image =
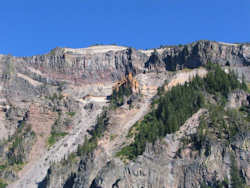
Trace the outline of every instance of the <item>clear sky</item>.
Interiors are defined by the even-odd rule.
[[[80,48],[95,44],[113,44],[131,46],[137,48],[152,48],[168,44],[183,44],[202,39],[230,42],[250,42],[250,0],[2,0],[0,14],[0,54],[11,54],[17,56],[27,56],[46,53],[51,49],[58,46],[63,47],[67,47]]]

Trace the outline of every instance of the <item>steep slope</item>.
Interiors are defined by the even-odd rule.
[[[174,75],[166,70],[177,70],[185,68],[196,68],[210,61],[227,66],[245,74],[246,80],[250,82],[249,70],[250,44],[229,44],[206,41],[199,41],[194,43],[183,46],[166,47],[154,50],[137,50],[130,48],[109,45],[105,46],[95,46],[83,49],[56,48],[47,54],[28,57],[16,57],[0,55],[0,165],[0,181],[10,184],[10,187],[37,187],[37,183],[41,182],[46,175],[51,163],[60,161],[67,157],[70,153],[77,150],[78,145],[84,143],[84,135],[89,135],[87,131],[95,125],[98,114],[102,113],[102,108],[107,105],[107,98],[111,95],[113,86],[130,74],[136,79],[140,92],[141,98],[137,96],[129,97],[124,101],[132,101],[132,105],[119,106],[111,119],[117,125],[100,143],[107,149],[108,157],[111,159],[122,143],[127,140],[126,133],[133,124],[144,116],[149,110],[151,101],[158,89],[167,79],[170,83],[169,88],[179,83],[183,83],[189,79],[188,69],[182,73]],[[22,161],[10,161],[9,153],[13,154],[14,159],[21,156]],[[190,71],[190,74],[199,74],[204,75],[204,69],[197,72]],[[112,137],[113,143],[106,142]],[[20,137],[21,141],[16,139]]]
[[[219,42],[205,41],[199,41],[191,44],[175,47],[167,47],[157,50],[156,53],[153,53],[153,57],[149,60],[148,67],[153,67],[154,63],[161,64],[165,64],[166,69],[171,70],[176,70],[184,68],[195,68],[201,65],[203,65],[210,61],[219,64],[223,66],[227,65],[230,66],[248,66],[250,63],[250,55],[249,57],[250,49],[250,44],[231,44]]]
[[[215,97],[206,92],[206,98],[208,104],[194,114],[182,125],[178,131],[168,134],[161,139],[157,140],[154,144],[147,144],[144,152],[131,161],[117,156],[117,152],[123,147],[127,147],[134,140],[128,135],[136,134],[140,131],[147,131],[146,123],[142,130],[135,124],[136,129],[130,129],[138,118],[132,114],[136,110],[128,111],[119,109],[109,115],[109,123],[102,137],[98,140],[98,144],[95,150],[88,154],[84,153],[78,158],[67,160],[52,166],[49,171],[49,173],[42,183],[41,187],[135,187],[197,187],[201,186],[206,187],[227,187],[238,182],[238,186],[249,185],[249,121],[245,118],[247,114],[242,114],[233,109],[225,109],[221,108],[223,100],[219,95]],[[164,88],[168,93],[173,87],[176,93],[176,88],[182,88],[178,84],[184,84],[183,79],[186,77],[188,81],[198,73],[204,77],[205,82],[210,83],[209,79],[213,79],[213,73],[209,74],[207,79],[205,76],[206,72],[195,70],[194,71],[177,73]],[[241,98],[239,104],[249,106],[249,94],[242,95],[238,92],[233,99]],[[196,87],[199,85],[203,88],[201,80],[195,76],[195,84],[191,82],[192,87]],[[212,88],[216,89],[215,85],[219,84],[223,87],[223,82],[213,84],[215,86],[207,85],[209,93]],[[217,73],[227,77],[222,70]],[[59,185],[57,180],[59,175],[61,179]],[[240,84],[237,80],[232,81],[232,87],[235,87],[233,83],[235,81]],[[150,123],[156,121],[151,117]],[[70,172],[64,170],[65,168],[70,169]],[[182,87],[189,87],[187,83]],[[143,105],[139,109],[146,109]],[[149,130],[148,135],[154,132]],[[222,89],[218,91],[223,94]],[[131,124],[131,117],[134,121]],[[228,79],[232,79],[229,74]],[[174,100],[178,103],[178,99]],[[214,100],[216,98],[217,105]],[[193,104],[192,100],[189,104]],[[127,135],[125,138],[123,134]],[[141,140],[145,138],[140,137]]]

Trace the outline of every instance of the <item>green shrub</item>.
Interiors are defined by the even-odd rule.
[[[0,165],[0,171],[1,171],[7,168],[7,165]]]
[[[78,146],[77,153],[78,156],[82,156],[84,154],[88,154],[92,152],[93,152],[93,151],[97,146],[97,138],[91,137],[89,140],[85,135],[84,144],[80,146]]]
[[[55,93],[51,96],[49,96],[49,98],[51,101],[58,100],[62,100],[63,98],[63,96],[60,92],[59,94]]]
[[[84,154],[87,154],[92,152],[97,146],[97,140],[102,136],[106,129],[109,121],[107,109],[104,109],[104,110],[99,117],[98,115],[97,122],[92,130],[89,131],[89,132],[92,137],[89,140],[86,135],[85,138],[84,144],[79,146],[77,151],[77,155],[80,156]]]
[[[67,115],[71,117],[72,117],[77,113],[75,112],[66,112]]]
[[[0,188],[6,188],[8,184],[4,183],[0,181]]]
[[[231,180],[231,184],[232,188],[243,188],[245,187],[243,179],[241,176],[238,168],[236,162],[234,155],[232,153],[231,158],[231,167],[230,172]]]
[[[114,89],[110,98],[110,102],[111,108],[115,109],[116,108],[123,105],[124,103],[124,97],[126,97],[127,95],[127,97],[131,95],[132,93],[131,83],[128,82],[128,83],[122,85],[117,89],[118,90]]]
[[[245,113],[246,118],[245,118],[249,123],[250,121],[250,106],[243,106],[239,109],[244,115]]]
[[[52,132],[49,138],[48,139],[48,143],[49,147],[50,147],[56,143],[60,138],[65,136],[68,134],[64,132]]]
[[[19,126],[16,132],[9,141],[12,142],[12,143],[7,154],[8,158],[8,164],[11,165],[18,164],[16,165],[23,164],[25,160],[24,142],[24,138],[27,136],[32,136],[33,138],[35,137],[35,133],[32,131],[31,126],[32,125],[26,124],[23,120],[19,125]]]

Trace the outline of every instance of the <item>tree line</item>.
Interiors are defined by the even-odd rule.
[[[228,74],[223,71],[220,66],[216,64],[208,63],[207,68],[209,72],[205,78],[197,76],[191,81],[182,85],[178,85],[174,87],[168,92],[160,92],[161,94],[158,99],[153,102],[154,106],[155,106],[151,112],[146,115],[142,121],[136,123],[131,130],[135,130],[133,135],[134,139],[133,143],[125,147],[119,152],[116,154],[119,156],[124,156],[131,160],[142,154],[145,150],[146,144],[149,143],[154,143],[157,139],[162,138],[166,136],[166,134],[173,133],[178,130],[184,123],[190,117],[201,108],[206,105],[206,101],[203,94],[207,93],[212,94],[222,101],[226,100],[230,91],[238,88],[246,90],[247,87],[244,81],[242,82],[239,81],[235,72],[231,71]]]

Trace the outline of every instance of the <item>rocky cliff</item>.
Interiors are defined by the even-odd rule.
[[[148,145],[145,153],[133,162],[124,163],[114,155],[127,140],[126,135],[130,128],[149,111],[152,100],[158,92],[158,88],[167,82],[175,85],[186,81],[198,73],[187,69],[197,68],[206,64],[210,61],[245,74],[246,81],[250,83],[250,44],[231,44],[208,41],[198,41],[188,45],[170,47],[166,46],[155,50],[138,50],[131,48],[107,45],[108,46],[94,46],[82,49],[56,48],[47,54],[28,57],[17,57],[0,55],[0,168],[0,182],[7,183],[11,187],[37,187],[38,185],[46,187],[112,187],[158,187],[163,184],[167,187],[196,187],[202,183],[203,177],[207,172],[208,176],[205,183],[211,183],[216,170],[221,181],[226,174],[228,177],[228,157],[230,148],[226,148],[218,143],[212,146],[210,158],[203,155],[197,157],[194,151],[186,149],[187,154],[175,155],[177,148],[172,148],[181,138],[175,135],[166,137],[164,144]],[[110,116],[110,129],[99,142],[100,146],[92,154],[76,160],[74,164],[62,165],[58,162],[65,160],[73,152],[77,150],[78,145],[83,144],[85,136],[90,137],[88,130],[94,126],[97,118],[103,108],[108,106],[107,98],[112,94],[112,90],[125,78],[133,82],[137,94],[127,99],[134,102],[130,105],[126,104],[112,112]],[[249,183],[249,148],[246,144],[249,140],[249,135],[245,135],[242,139],[234,142],[241,154],[235,156],[248,185]],[[247,98],[248,94],[239,91],[230,95],[230,102],[228,106],[240,107],[245,99],[238,99],[234,97]],[[207,168],[207,163],[214,160],[222,167],[221,171],[216,167]],[[202,110],[188,121],[198,122],[197,117],[206,112]],[[198,69],[203,76],[204,70]],[[61,177],[60,183],[57,178]]]
[[[221,65],[236,66],[248,66],[250,61],[249,52],[250,54],[250,48],[249,44],[231,44],[219,42],[205,41],[200,41],[187,45],[172,47],[167,47],[153,51],[151,57],[148,62],[147,67],[151,67],[154,66],[154,63],[163,65],[166,69],[171,70],[176,70],[184,68],[194,68],[205,64],[210,61],[211,62],[217,63]]]
[[[69,159],[59,164],[52,165],[47,176],[41,184],[41,187],[51,187],[49,188],[61,187],[147,187],[227,187],[233,184],[232,176],[234,176],[232,171],[236,172],[235,176],[243,178],[238,182],[241,187],[240,182],[245,182],[245,185],[249,185],[249,122],[243,123],[241,117],[236,113],[235,108],[242,106],[249,106],[249,93],[242,91],[235,91],[229,96],[229,100],[227,105],[228,111],[224,111],[213,106],[213,109],[201,109],[192,115],[177,132],[167,135],[162,139],[153,144],[148,144],[143,154],[139,156],[134,160],[124,160],[117,156],[117,152],[131,139],[129,136],[123,137],[122,135],[129,135],[129,131],[133,123],[128,125],[122,121],[129,122],[133,117],[126,109],[121,112],[116,112],[110,116],[111,119],[107,130],[99,142],[97,148],[93,153]],[[169,90],[179,84],[184,84],[183,77],[190,78],[198,73],[203,77],[207,74],[201,69],[189,72],[178,72],[174,77],[170,78],[165,90]],[[225,131],[228,128],[233,130],[233,122],[237,124],[238,129],[230,139]],[[204,118],[208,124],[206,128],[201,128],[201,122]],[[224,131],[220,122],[224,122],[227,128]],[[62,177],[62,182],[58,185],[58,177]],[[130,126],[129,130],[121,127]],[[204,137],[200,137],[196,135],[203,135]],[[143,106],[138,109],[144,109]],[[65,169],[71,169],[66,172]],[[206,96],[210,99],[211,96]]]

